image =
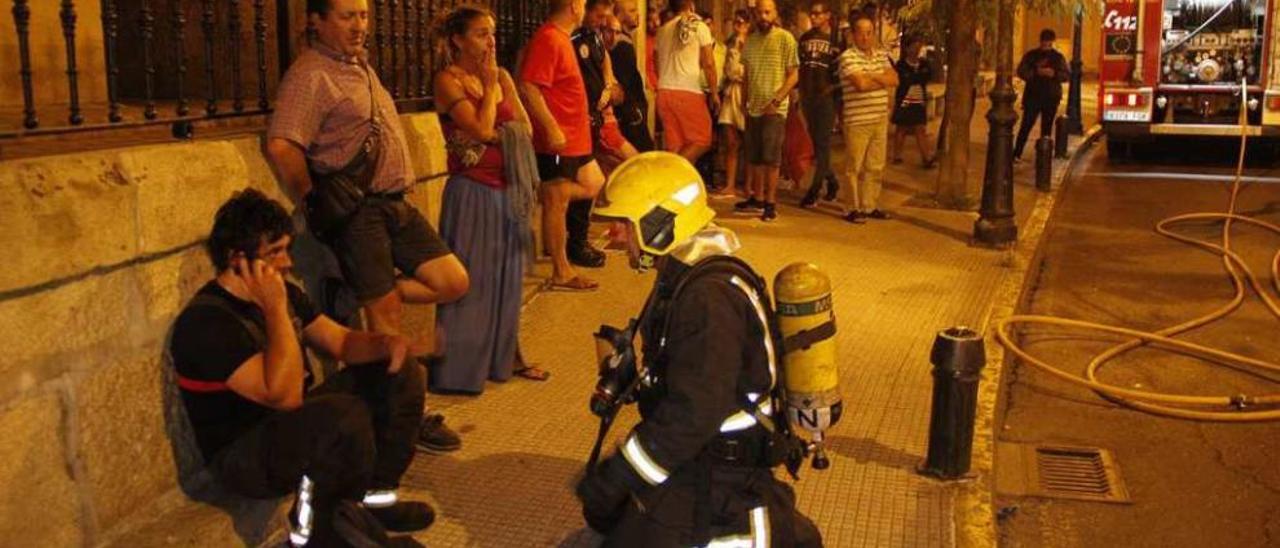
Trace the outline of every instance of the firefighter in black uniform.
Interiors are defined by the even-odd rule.
[[[654,266],[659,274],[639,323],[644,358],[637,395],[642,421],[626,436],[618,451],[587,472],[576,488],[589,526],[607,537],[604,546],[821,546],[821,537],[813,523],[796,510],[792,488],[774,478],[772,468],[782,462],[781,453],[788,452],[785,419],[774,422],[774,386],[779,380],[777,338],[764,281],[745,263],[730,256],[740,246],[734,233],[710,223],[715,213],[707,206],[703,183],[694,167],[676,154],[649,151],[624,162],[611,177],[594,210],[594,217],[626,224],[631,265],[640,271]]]

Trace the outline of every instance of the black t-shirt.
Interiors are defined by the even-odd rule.
[[[252,356],[265,351],[266,320],[256,304],[239,299],[215,282],[211,281],[197,292],[197,298],[187,305],[175,321],[170,347],[173,364],[179,378],[179,388],[198,444],[207,462],[220,450],[274,411],[235,393],[225,386],[226,381],[236,369]],[[286,283],[291,316],[298,335],[319,316],[304,291],[291,283]],[[218,300],[223,306],[193,302],[202,299]],[[312,379],[304,352],[304,365],[307,369],[305,382],[309,385]],[[256,336],[244,325],[244,320],[258,327]]]
[[[814,27],[802,35],[799,41],[799,84],[802,100],[817,97],[823,88],[834,81],[835,62],[839,52],[836,44],[831,41],[831,34],[822,32]]]
[[[588,108],[591,114],[593,127],[599,127],[603,121],[602,114],[596,110],[605,86],[604,64],[607,53],[600,34],[593,29],[584,26],[572,35],[572,41],[587,92]]]

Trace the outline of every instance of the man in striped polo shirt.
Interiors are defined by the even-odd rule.
[[[863,223],[865,218],[888,219],[888,215],[877,207],[886,156],[887,129],[889,108],[889,91],[896,88],[899,80],[886,52],[876,47],[874,24],[870,18],[862,17],[855,21],[851,29],[853,47],[845,51],[839,59],[839,72],[843,93],[843,118],[847,160],[847,187],[842,196],[847,212],[845,220],[858,224]]]

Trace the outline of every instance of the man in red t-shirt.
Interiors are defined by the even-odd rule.
[[[586,90],[570,35],[581,24],[585,11],[585,0],[550,0],[548,20],[530,37],[519,72],[520,89],[534,126],[534,144],[542,184],[540,197],[543,207],[543,238],[553,262],[552,289],[585,291],[597,289],[598,283],[576,273],[574,265],[597,267],[603,265],[604,255],[587,244],[588,218],[591,202],[604,184],[604,175],[592,155],[591,129]],[[574,216],[576,227],[566,227],[566,215],[571,208],[585,210]]]

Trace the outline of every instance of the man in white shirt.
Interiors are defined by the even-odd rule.
[[[719,96],[714,93],[707,95],[703,90],[703,77],[711,90],[719,89],[714,59],[714,38],[709,28],[695,12],[692,0],[671,0],[670,7],[676,15],[657,31],[655,52],[658,75],[658,87],[656,109],[664,130],[664,148],[694,162],[710,149],[712,137],[711,113],[708,107],[708,98],[712,109],[719,111]]]

